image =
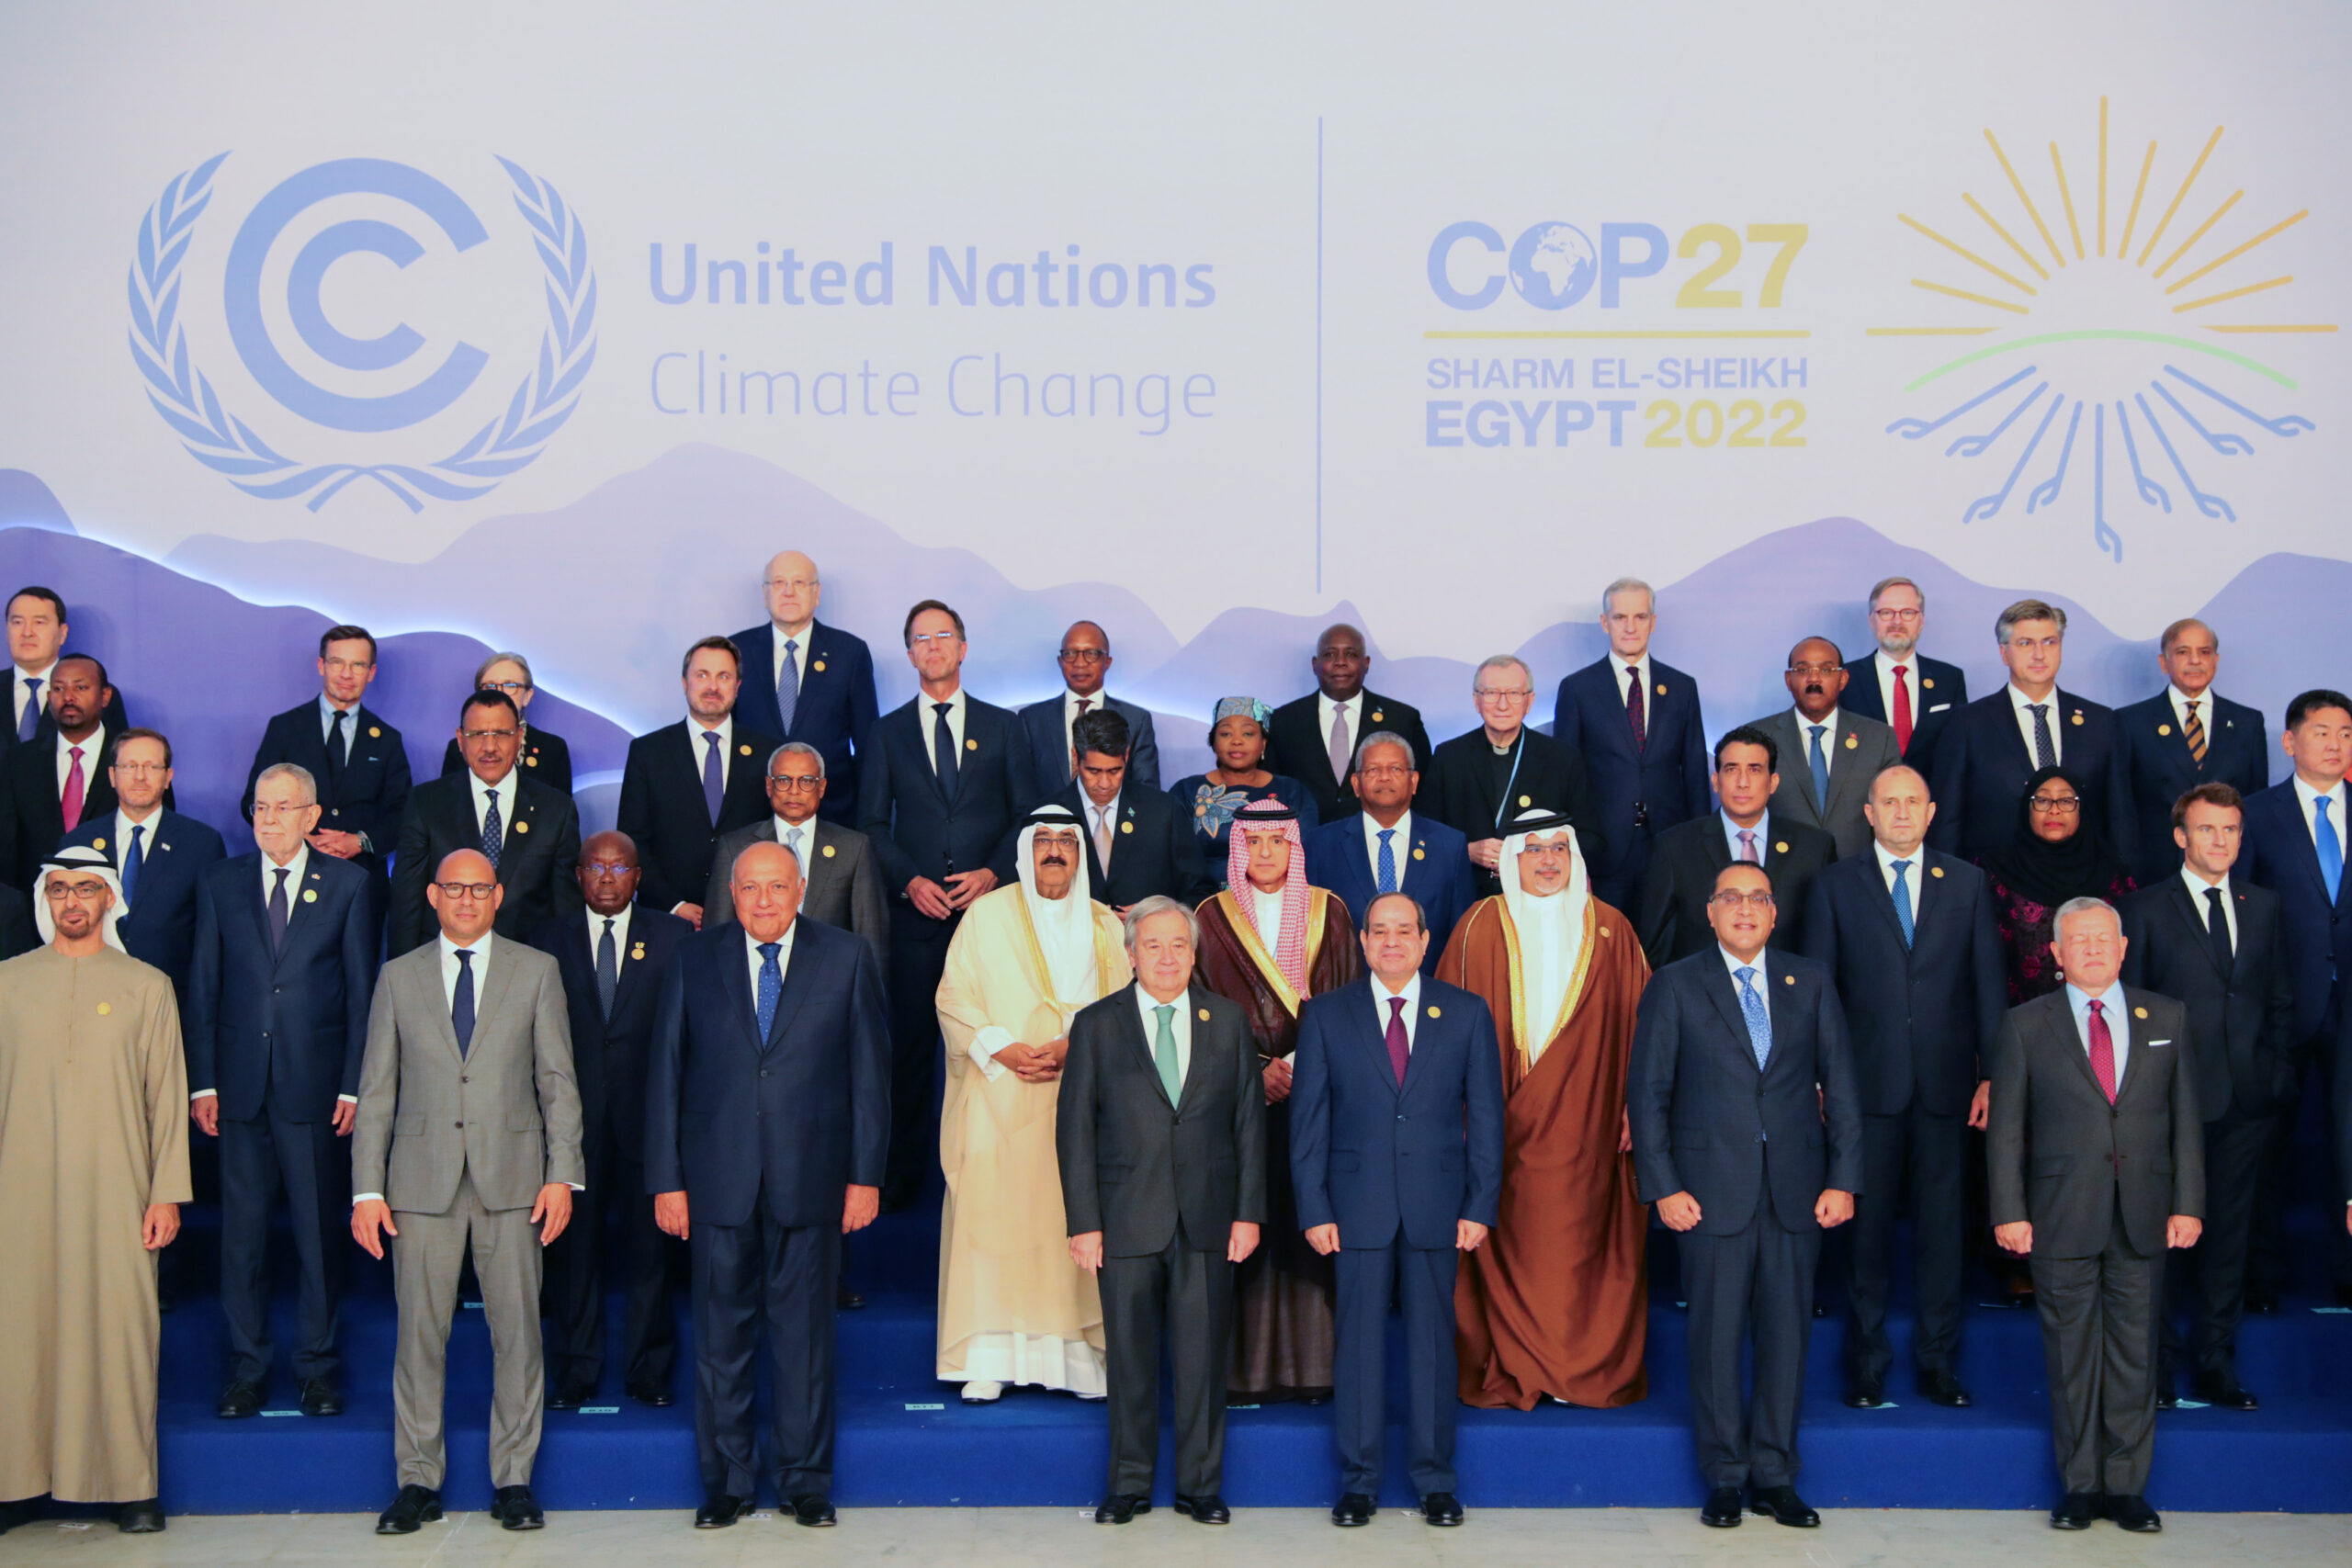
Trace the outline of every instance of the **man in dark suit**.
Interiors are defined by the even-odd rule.
[[[2218,637],[2203,622],[2188,617],[2167,626],[2160,639],[2158,658],[2168,678],[2167,688],[2154,696],[2116,710],[2128,787],[2135,808],[2136,880],[2141,887],[2153,886],[2179,871],[2183,858],[2174,837],[2173,808],[2181,795],[2199,784],[2215,782],[2230,784],[2242,796],[2258,793],[2268,784],[2269,758],[2262,713],[2218,695],[2211,688],[2218,670]]]
[[[854,820],[857,804],[860,762],[878,712],[870,649],[861,637],[815,620],[822,588],[814,561],[797,550],[786,550],[768,561],[763,584],[769,620],[733,637],[743,663],[736,709],[745,730],[811,745],[820,752],[836,786],[821,814],[826,822],[847,826]]]
[[[321,635],[318,668],[322,685],[321,696],[272,717],[250,767],[243,806],[250,813],[254,783],[265,769],[284,761],[301,766],[317,782],[322,807],[321,823],[309,847],[336,858],[354,861],[370,873],[379,908],[390,895],[385,863],[395,843],[412,785],[411,767],[400,732],[361,701],[379,671],[375,639],[363,626],[337,625]]]
[[[1818,1516],[1795,1493],[1796,1437],[1821,1233],[1851,1218],[1863,1174],[1862,1134],[1848,1030],[1828,971],[1808,958],[1766,952],[1774,915],[1770,885],[1761,868],[1738,863],[1721,872],[1710,910],[1718,947],[1658,970],[1642,998],[1628,1076],[1628,1114],[1637,1184],[1663,1224],[1681,1235],[1681,1267],[1689,1306],[1694,1438],[1710,1493],[1702,1521],[1721,1529],[1741,1523],[1743,1487],[1754,1510],[1797,1528],[1818,1525]],[[1753,1409],[1744,1411],[1740,1384],[1741,1347],[1753,1332]]]
[[[1497,870],[1509,824],[1529,809],[1549,809],[1567,816],[1577,829],[1580,852],[1589,860],[1608,854],[1607,832],[1596,811],[1585,763],[1576,748],[1534,730],[1526,724],[1534,699],[1532,671],[1514,655],[1497,655],[1483,660],[1474,672],[1472,693],[1480,718],[1480,727],[1441,744],[1430,762],[1429,796],[1413,796],[1422,812],[1457,830],[1466,840],[1473,899],[1500,893]]]
[[[1840,705],[1849,713],[1890,725],[1902,760],[1931,778],[1936,744],[1953,716],[1968,704],[1965,675],[1958,665],[1921,656],[1917,646],[1925,626],[1925,593],[1910,578],[1896,576],[1881,580],[1870,592],[1868,615],[1877,651],[1840,694]]]
[[[2175,804],[2173,833],[2185,860],[2181,869],[2130,897],[2121,906],[2125,984],[2176,998],[2187,1009],[2190,1063],[2201,1117],[2207,1202],[2204,1233],[2178,1272],[2191,1283],[2195,1398],[2210,1405],[2252,1411],[2258,1401],[2237,1382],[2234,1357],[2261,1169],[2278,1111],[2294,1091],[2294,998],[2282,950],[2278,894],[2231,875],[2242,848],[2243,800],[2233,786],[2217,781],[2195,784]],[[2185,1356],[2175,1316],[2160,1304],[2159,1405],[2177,1404],[2176,1374]]]
[[[735,718],[742,661],[736,645],[728,638],[709,636],[692,645],[682,661],[681,682],[688,711],[685,719],[631,739],[625,764],[616,825],[638,846],[643,870],[641,898],[697,926],[719,839],[768,815],[763,761],[781,741]]]
[[[1935,1404],[1963,1407],[1973,1401],[1956,1373],[1967,1228],[1964,1200],[1970,1129],[1984,1127],[1992,1045],[2007,1009],[2005,957],[1987,880],[1978,868],[1922,845],[1936,810],[1917,769],[1897,764],[1872,780],[1868,809],[1875,840],[1864,853],[1840,861],[1814,882],[1802,951],[1828,968],[1849,1029],[1861,1110],[1863,1192],[1848,1252],[1847,1404],[1860,1409],[1882,1406],[1893,1354],[1884,1322],[1892,1286],[1895,1219],[1908,1191],[1919,1318],[1912,1348],[1921,1393]]]
[[[1128,781],[1139,791],[1157,795],[1163,791],[1152,714],[1141,705],[1109,695],[1102,690],[1113,659],[1106,633],[1094,622],[1079,620],[1064,632],[1057,658],[1066,689],[1057,696],[1028,705],[1018,711],[1032,750],[1032,772],[1037,786],[1053,797],[1064,781],[1074,781],[1077,744],[1073,726],[1091,714],[1107,712],[1118,715],[1126,725],[1130,739],[1125,769]]]
[[[2352,880],[2344,875],[2351,793],[2344,782],[2352,763],[2352,698],[2330,689],[2300,693],[2287,707],[2283,747],[2294,768],[2289,779],[2245,799],[2243,878],[2278,894],[2284,953],[2295,998],[2294,1095],[2281,1107],[2270,1145],[2257,1212],[2248,1288],[2248,1311],[2273,1312],[2288,1281],[2288,1253],[2278,1217],[2294,1188],[2291,1152],[2303,1084],[2315,1063],[2323,1071],[2346,1019],[2342,976],[2352,968]],[[2352,1248],[2340,1235],[2327,1247],[2338,1304],[2352,1305]],[[2330,1210],[2344,1207],[2346,1192],[2341,1189],[2327,1197]]]
[[[64,602],[55,591],[39,585],[19,589],[6,603],[6,628],[12,664],[10,686],[13,702],[0,728],[0,761],[17,744],[31,741],[51,719],[49,695],[53,681],[53,670],[70,631]],[[102,721],[109,732],[118,734],[130,727],[119,693],[108,691]]]
[[[123,886],[128,909],[116,927],[130,955],[161,969],[171,978],[183,1016],[187,1015],[199,876],[225,857],[222,837],[207,825],[166,807],[164,802],[173,778],[171,742],[158,731],[134,728],[116,737],[108,752],[107,775],[117,799],[113,812],[89,817],[64,837],[63,844],[94,849],[109,857]]]
[[[2052,948],[2068,983],[2009,1012],[1996,1044],[1988,1145],[1990,1210],[2000,1246],[2030,1260],[2045,1350],[2056,1453],[2064,1495],[2051,1516],[2053,1527],[2079,1530],[2104,1516],[2129,1531],[2155,1532],[2162,1521],[2144,1498],[2155,1429],[2154,1316],[2165,1250],[2196,1245],[2204,1211],[2203,1145],[2191,1065],[2190,1022],[2181,1002],[2117,983],[2127,952],[2117,911],[2099,899],[2074,899],[2056,910]]]
[[[1368,1524],[1381,1486],[1389,1301],[1400,1295],[1405,1312],[1412,1482],[1427,1523],[1453,1527],[1463,1520],[1453,1459],[1458,1403],[1454,1302],[1459,1256],[1481,1246],[1498,1217],[1504,1156],[1504,1101],[1495,1024],[1483,998],[1419,973],[1431,937],[1419,906],[1405,894],[1389,891],[1370,901],[1361,939],[1369,975],[1302,1008],[1291,1097],[1291,1166],[1299,1219],[1310,1246],[1337,1260],[1335,1404],[1343,1490],[1331,1517],[1341,1527]]]
[[[961,615],[939,601],[925,600],[910,609],[902,631],[920,685],[917,697],[877,721],[861,775],[860,822],[895,899],[891,920],[892,1137],[883,1201],[892,1212],[914,1202],[927,1176],[936,1169],[936,1072],[942,1053],[934,1007],[949,942],[964,909],[1000,881],[992,863],[1009,830],[1040,796],[1032,775],[1030,749],[1013,714],[969,697],[959,682],[967,647]]]
[[[832,1525],[836,1293],[842,1237],[875,1219],[890,1126],[888,1055],[881,980],[867,947],[852,933],[797,917],[802,886],[797,862],[782,845],[752,844],[736,861],[732,891],[738,919],[684,940],[662,983],[646,1089],[645,1178],[662,1230],[688,1241],[693,1256],[699,1461],[707,1496],[694,1521],[697,1529],[725,1528],[753,1510],[758,1477],[752,1408],[760,1329],[767,1328],[774,1382],[774,1464],[782,1475],[782,1501],[804,1527]]]
[[[109,821],[117,805],[113,784],[104,764],[115,734],[102,720],[112,689],[102,663],[88,655],[66,654],[51,669],[49,719],[39,727],[34,741],[12,748],[6,758],[6,789],[0,796],[0,842],[8,846],[14,883],[22,888],[37,886],[42,862],[59,847],[65,835],[89,820]]]
[[[1413,809],[1419,780],[1408,741],[1385,731],[1367,738],[1359,748],[1351,781],[1362,812],[1310,829],[1304,840],[1309,882],[1340,897],[1360,932],[1371,900],[1380,893],[1401,891],[1410,896],[1426,913],[1431,938],[1423,968],[1433,974],[1455,924],[1476,899],[1469,847],[1462,832]]]
[[[1938,810],[1929,842],[1942,852],[1972,860],[2008,846],[2027,782],[2039,768],[2063,764],[2076,777],[2095,807],[2110,852],[2126,865],[2134,864],[2135,829],[2120,728],[2113,711],[2058,687],[2067,615],[2062,608],[2031,598],[2007,605],[1996,620],[1996,640],[2010,678],[2001,690],[1961,708],[1935,747],[1931,785]]]
[[[1868,849],[1872,835],[1864,812],[1871,782],[1881,771],[1905,760],[1890,726],[1839,708],[1838,702],[1851,676],[1836,644],[1817,637],[1804,639],[1792,649],[1784,679],[1795,705],[1751,724],[1773,739],[1779,757],[1788,760],[1770,800],[1774,815],[1830,833],[1840,859]]]
[[[1417,758],[1430,756],[1430,744],[1418,709],[1364,688],[1372,664],[1363,633],[1343,622],[1323,629],[1312,662],[1317,691],[1275,708],[1268,723],[1267,767],[1275,773],[1297,780],[1316,803],[1317,822],[1338,819],[1355,809],[1349,781],[1356,744],[1372,733],[1385,730],[1406,738]]]
[[[1257,1050],[1242,1009],[1194,981],[1199,927],[1191,912],[1170,899],[1152,897],[1130,909],[1124,925],[1135,981],[1080,1011],[1071,1023],[1057,1106],[1056,1149],[1073,1261],[1099,1277],[1105,1327],[1110,1461],[1106,1493],[1094,1516],[1097,1523],[1123,1525],[1149,1508],[1158,1453],[1159,1371],[1164,1342],[1174,1370],[1177,1510],[1205,1525],[1229,1523],[1221,1478],[1235,1268],[1256,1249],[1266,1210],[1264,1108]]]
[[[185,1032],[194,1122],[220,1143],[220,1298],[231,1346],[231,1371],[216,1408],[227,1419],[257,1415],[272,1366],[266,1248],[274,1198],[282,1186],[301,1280],[294,1366],[306,1415],[329,1416],[342,1411],[335,1327],[346,1252],[351,1156],[341,1140],[353,1131],[379,942],[378,913],[366,870],[311,847],[321,814],[314,781],[297,764],[277,763],[254,782],[253,852],[208,865],[198,879]]]
[[[1759,728],[1745,727],[1726,732],[1715,744],[1713,781],[1721,809],[1677,825],[1658,835],[1641,885],[1636,920],[1645,955],[1654,968],[1706,951],[1716,943],[1708,915],[1721,869],[1736,862],[1761,864],[1773,888],[1776,912],[1770,944],[1784,950],[1800,950],[1806,900],[1813,880],[1837,858],[1829,834],[1785,818],[1777,808],[1779,747]]]
[[[433,940],[438,927],[425,890],[441,859],[459,849],[478,850],[489,860],[503,894],[493,926],[497,934],[519,941],[550,919],[576,914],[581,905],[575,869],[581,842],[574,799],[521,775],[516,764],[521,740],[519,714],[503,692],[482,689],[465,698],[457,732],[469,770],[460,778],[430,780],[413,790],[400,828],[392,888],[388,952],[394,958]]]
[[[1079,772],[1072,781],[1047,795],[1045,803],[1064,806],[1081,822],[1091,897],[1121,913],[1148,896],[1169,897],[1191,907],[1216,890],[1201,873],[1192,824],[1159,788],[1140,785],[1132,771],[1132,734],[1121,711],[1090,711],[1070,730],[1079,748]],[[1012,879],[1020,826],[1017,822],[994,860],[1000,881]]]
[[[854,932],[869,944],[880,972],[887,973],[889,932],[888,897],[880,866],[865,834],[821,815],[821,805],[831,793],[825,760],[812,744],[786,741],[768,756],[765,776],[771,815],[722,837],[718,847],[702,906],[705,926],[724,924],[735,919],[730,888],[733,863],[741,851],[757,842],[783,842],[801,863],[804,886],[800,912],[809,918]]]
[[[1700,694],[1691,677],[1651,660],[1648,649],[1656,624],[1654,594],[1647,583],[1622,578],[1602,592],[1600,623],[1611,644],[1609,655],[1563,679],[1556,693],[1554,738],[1578,751],[1587,766],[1604,843],[1587,847],[1594,896],[1623,911],[1634,907],[1656,835],[1709,809],[1708,767]]]
[[[593,1402],[601,1381],[605,1348],[603,1276],[605,1215],[617,1209],[627,1240],[628,1282],[623,1346],[626,1390],[640,1404],[671,1405],[676,1336],[670,1303],[674,1244],[658,1229],[645,1182],[644,1134],[648,1063],[659,987],[671,958],[694,929],[681,919],[634,902],[641,874],[635,847],[624,833],[594,834],[582,844],[575,873],[585,913],[553,919],[532,932],[530,944],[556,958],[566,998],[582,1125],[586,1183],[571,1224],[548,1251],[545,1292],[553,1325],[548,1347],[549,1407],[565,1410]]]

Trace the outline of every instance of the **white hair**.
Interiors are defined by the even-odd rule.
[[[309,807],[319,803],[315,778],[305,767],[290,762],[277,762],[265,769],[255,777],[254,785],[256,792],[260,785],[277,778],[286,778],[293,783],[301,797],[297,804]]]
[[[1197,950],[1201,940],[1201,928],[1193,910],[1176,899],[1162,895],[1154,895],[1140,900],[1129,908],[1124,918],[1125,943],[1132,952],[1141,926],[1148,919],[1170,912],[1178,913],[1184,918],[1192,942]]]
[[[2114,907],[2102,898],[2092,897],[2083,897],[2067,900],[2057,908],[2052,919],[2052,939],[2063,941],[2064,923],[2071,917],[2094,911],[2101,911],[2116,921],[2120,931],[2120,915]]]
[[[1655,591],[1645,581],[1626,575],[1614,580],[1604,589],[1600,598],[1600,616],[1605,619],[1611,613],[1613,598],[1621,592],[1638,591],[1645,594],[1653,612],[1655,608]]]

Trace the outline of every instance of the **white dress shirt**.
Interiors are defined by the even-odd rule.
[[[628,960],[628,947],[633,905],[626,905],[616,916],[606,917],[591,908],[584,910],[589,934],[589,950],[592,971],[597,948],[604,933],[605,919],[610,919],[616,953],[616,976]]]
[[[2064,763],[2065,724],[2061,710],[2059,690],[2054,684],[2048,695],[2038,704],[2025,694],[2013,682],[2005,686],[2005,691],[2011,703],[2028,758],[2034,761],[2038,769],[2039,760],[2033,707],[2039,705],[2044,708],[2052,747],[2052,763]]]
[[[1061,704],[1066,751],[1075,753],[1074,724],[1080,716],[1080,695],[1066,687]],[[1091,714],[1110,711],[1110,698],[1106,687],[1083,699],[1089,705],[1085,712]]]
[[[967,697],[960,685],[952,695],[944,699],[933,698],[919,691],[916,699],[921,705],[920,715],[927,759],[937,772],[937,726],[945,722],[961,768],[966,723]],[[948,712],[943,716],[935,710],[941,700],[948,704]]]
[[[2098,999],[2110,1033],[2114,1060],[2115,1084],[2119,1091],[2125,1079],[2128,1059],[2132,1046],[2131,1027],[2131,1008],[2126,1005],[2124,988],[2119,984],[2111,984]],[[2069,982],[2064,987],[2079,1039],[2087,1058],[2090,1048],[2088,995]]]
[[[1412,814],[1408,807],[1396,820],[1389,843],[1395,860],[1397,883],[1400,889],[1408,873],[1412,829]],[[1385,830],[1380,823],[1367,812],[1361,815],[1368,864],[1376,886],[1378,872],[1381,835]]]
[[[1401,991],[1392,992],[1378,976],[1371,976],[1371,988],[1374,1002],[1375,1026],[1385,1041],[1391,1010],[1389,1004],[1391,998],[1401,998],[1405,1003],[1401,1017],[1407,1039],[1407,1048],[1408,1058],[1413,1046],[1419,1014],[1420,976],[1417,969]]]
[[[2210,926],[2210,904],[2205,895],[2211,889],[2218,889],[2222,896],[2222,906],[2233,953],[2237,950],[2239,943],[2238,927],[2230,881],[2226,873],[2218,882],[2209,883],[2192,868],[2184,863],[2180,875],[2188,889],[2199,924]]]
[[[143,870],[147,857],[154,853],[156,834],[160,827],[164,807],[159,804],[145,818],[135,821],[124,811],[119,808],[114,814],[113,831],[113,858],[119,869],[127,863],[134,829],[139,830]]]
[[[780,624],[772,622],[774,656],[772,660],[771,685],[780,684],[785,661],[788,658],[793,661],[796,676],[796,690],[805,690],[809,643],[814,628],[813,621],[796,632]],[[786,650],[788,640],[795,645],[789,653]]]
[[[1657,696],[1652,678],[1651,662],[1645,651],[1638,660],[1629,661],[1612,651],[1609,657],[1613,671],[1621,705],[1628,702],[1630,685],[1637,682],[1643,692],[1643,704],[1645,727],[1654,710]]]
[[[1821,741],[1826,761],[1834,765],[1833,747],[1837,744],[1840,709],[1833,705],[1826,716],[1817,720],[1807,717],[1801,710],[1792,707],[1791,711],[1799,741],[1799,752],[1794,759],[1781,758],[1776,770],[1785,774],[1793,769],[1810,779],[1811,729],[1816,723],[1824,728]]]
[[[1123,793],[1114,795],[1107,805],[1098,807],[1081,786],[1079,792],[1084,814],[1085,830],[1091,841],[1097,841],[1106,821],[1112,826],[1110,829],[1114,840]],[[1106,874],[1110,857],[1098,852],[1098,858],[1102,859]]]
[[[817,819],[812,817],[807,823],[794,824],[772,814],[772,824],[775,842],[793,852],[799,863],[804,886],[808,879],[809,856],[814,848]],[[797,847],[792,840],[797,833],[799,840]]]
[[[1317,696],[1319,733],[1328,757],[1337,714],[1344,709],[1348,716],[1348,738],[1351,753],[1365,738],[1363,697],[1362,692],[1344,702],[1336,702],[1318,690]]]
[[[467,774],[469,785],[474,821],[479,834],[486,818],[489,804],[493,795],[497,800],[500,818],[502,850],[505,840],[513,836],[518,791],[516,772],[511,769],[495,785],[488,784],[469,770]]]
[[[85,784],[85,800],[103,776],[103,760],[107,733],[102,725],[80,741],[70,741],[61,730],[56,737],[55,770],[59,798],[62,803],[74,760],[72,753],[76,747],[80,750]]]
[[[20,730],[25,709],[28,702],[35,700],[30,682],[40,682],[39,700],[45,706],[51,687],[55,664],[53,660],[51,664],[42,670],[29,674],[19,668],[14,670],[13,691],[12,728]]]
[[[1907,897],[1913,927],[1917,926],[1920,881],[1927,873],[1924,863],[1926,851],[1924,845],[1905,858],[1908,863],[1904,877],[1904,896]],[[1896,881],[1894,866],[1895,858],[1883,843],[1873,839],[1872,851],[1878,861],[1883,884],[1891,894],[1894,893]]]
[[[2327,815],[2340,850],[2345,850],[2347,863],[2352,863],[2352,834],[2347,834],[2346,817],[2346,787],[2340,779],[2335,785],[2324,794],[2331,802]],[[2303,819],[2315,849],[2317,844],[2317,814],[2314,803],[2324,793],[2313,789],[2299,773],[2290,776]]]
[[[701,738],[706,731],[718,735],[718,750],[720,760],[722,791],[730,777],[735,750],[730,710],[716,727],[707,727],[690,713],[687,718],[687,732],[694,773],[698,780],[702,777],[709,744]]]
[[[1162,1004],[1138,981],[1133,987],[1139,1008],[1147,1048],[1153,1053],[1155,1061],[1158,1024],[1157,1010],[1163,1005],[1173,1006],[1170,1021],[1176,1054],[1180,1093],[1189,1073],[1192,1043],[1191,1036],[1192,1017],[1189,1006],[1189,991],[1182,993],[1170,1004]]]

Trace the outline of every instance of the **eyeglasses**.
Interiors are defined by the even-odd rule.
[[[115,772],[141,777],[153,773],[171,772],[171,764],[166,762],[131,761],[119,761],[112,764]]]
[[[1474,689],[1473,697],[1481,702],[1505,698],[1515,699],[1532,697],[1533,692],[1528,688],[1512,689],[1479,687]]]
[[[1112,656],[1106,649],[1059,649],[1057,658],[1064,662],[1090,665],[1108,661]]]
[[[254,821],[273,821],[295,817],[312,808],[314,803],[291,804],[256,801],[252,807],[251,816]]]
[[[924,634],[913,634],[908,638],[909,648],[913,649],[933,645],[942,648],[961,640],[960,634],[951,630]]]
[[[496,883],[483,884],[450,882],[435,884],[446,898],[478,901],[489,899],[497,888]]]
[[[1407,766],[1396,764],[1376,764],[1373,765],[1360,765],[1356,770],[1358,776],[1369,779],[1408,778],[1414,770]]]
[[[492,682],[481,682],[478,689],[484,691],[499,691],[512,696],[517,694],[533,690],[532,682],[526,680],[519,681]]]
[[[458,733],[459,739],[470,743],[489,739],[511,740],[518,739],[519,731],[514,728],[494,729],[479,728],[475,729],[461,729]]]
[[[52,877],[46,886],[46,896],[51,902],[61,902],[67,898],[87,899],[96,897],[109,891],[106,884],[96,880],[85,880],[67,883]]]
[[[1828,663],[1792,663],[1788,666],[1788,672],[1806,676],[1816,675],[1825,677],[1840,672],[1845,667],[1840,663],[1832,662]]]
[[[1920,620],[1924,610],[1917,608],[1879,608],[1870,611],[1872,617],[1877,619],[1902,622]]]
[[[1724,890],[1712,895],[1709,902],[1724,907],[1727,910],[1745,906],[1760,911],[1770,908],[1776,900],[1770,891],[1741,892],[1735,890]]]
[[[2037,812],[2058,815],[2069,815],[2076,813],[2080,809],[2081,802],[2079,796],[2069,796],[2049,798],[2035,796],[2030,800],[2030,808]]]
[[[625,863],[598,861],[587,863],[582,869],[591,878],[602,880],[612,880],[637,874],[639,870],[638,866]],[[443,885],[445,888],[454,885]]]
[[[329,672],[343,674],[360,672],[373,668],[373,660],[352,660],[336,657],[328,657],[322,662]]]
[[[1552,860],[1567,860],[1573,857],[1573,847],[1566,842],[1550,843],[1530,842],[1524,845],[1520,852],[1522,859]]]
[[[771,773],[767,775],[767,782],[771,789],[790,793],[814,793],[823,788],[825,782],[824,777],[814,775],[805,776]]]
[[[816,578],[792,578],[783,579],[770,578],[764,580],[763,586],[772,589],[780,589],[796,593],[803,592],[819,585]]]

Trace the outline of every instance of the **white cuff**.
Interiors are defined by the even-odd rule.
[[[988,1025],[978,1030],[967,1048],[967,1053],[983,1072],[986,1080],[992,1082],[1001,1077],[1009,1069],[994,1058],[997,1052],[1017,1043],[1016,1037],[1008,1030],[1001,1026]]]
[[[359,1102],[356,1095],[345,1094],[339,1094],[337,1098],[338,1103],[356,1105]]]
[[[355,1208],[360,1203],[369,1201],[383,1201],[383,1194],[373,1192],[355,1194],[352,1200],[352,1203]]]
[[[217,1091],[210,1089],[192,1091],[189,1098],[191,1102],[206,1098],[217,1098]]]
[[[566,1183],[569,1190],[575,1192],[583,1191],[585,1189],[583,1184],[576,1183]]]

